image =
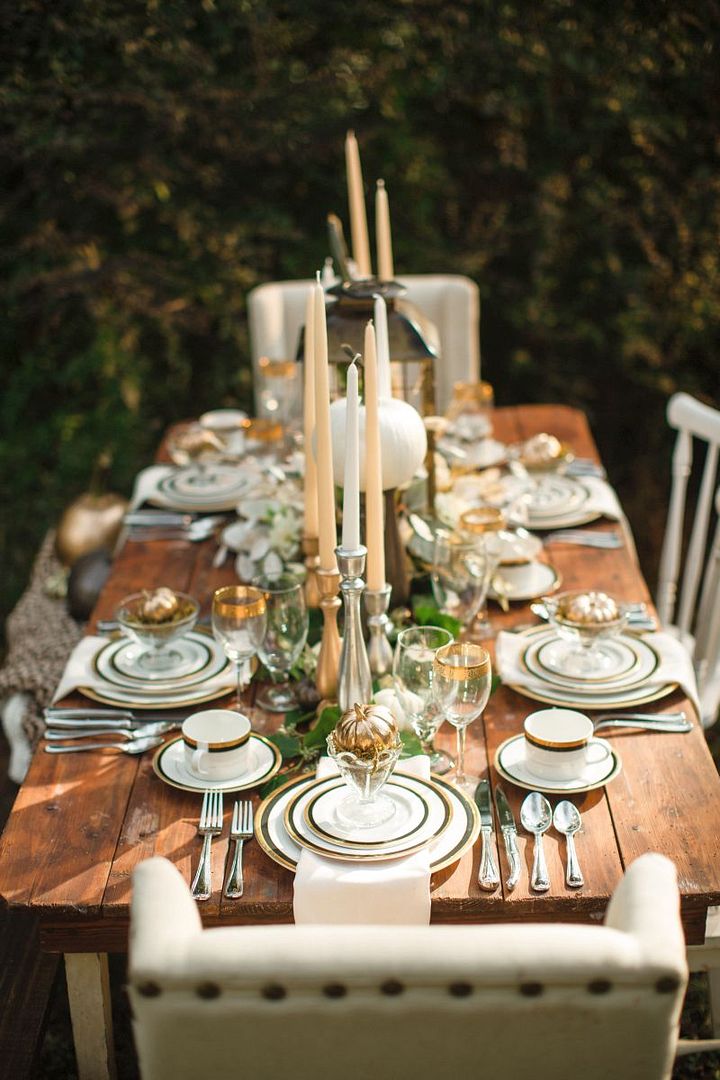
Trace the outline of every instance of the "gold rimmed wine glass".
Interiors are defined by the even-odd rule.
[[[482,714],[489,697],[491,686],[491,662],[489,653],[482,646],[467,642],[455,642],[442,647],[436,652],[434,662],[434,693],[438,704],[448,721],[457,729],[457,759],[453,783],[462,790],[473,791],[478,779],[465,776],[465,747],[467,726]]]
[[[503,544],[503,537],[507,537],[507,523],[504,513],[500,509],[488,506],[478,506],[464,512],[460,518],[459,531],[477,545],[485,557],[484,573],[487,582],[483,598],[470,628],[470,636],[476,640],[492,637],[495,631],[489,619],[488,612],[487,596],[493,577],[499,566]]]
[[[228,658],[236,665],[237,677],[237,710],[242,711],[242,691],[249,681],[249,661],[257,652],[266,630],[266,602],[264,593],[260,589],[250,586],[228,586],[217,589],[213,595],[212,612],[212,627],[215,638],[221,644]]]

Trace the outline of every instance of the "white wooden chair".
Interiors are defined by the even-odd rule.
[[[441,356],[436,368],[436,407],[442,413],[451,399],[453,383],[457,381],[474,381],[480,378],[480,356],[479,333],[480,308],[478,287],[471,279],[458,275],[407,275],[396,279],[407,288],[407,298],[421,310],[437,327],[441,345]],[[308,280],[265,283],[250,291],[247,298],[249,331],[255,386],[259,388],[258,367],[260,357],[266,356],[272,359],[292,359],[296,355],[300,330],[304,324],[307,289],[313,283]]]
[[[687,973],[675,869],[662,855],[644,855],[632,865],[610,901],[604,926],[533,924],[454,926],[281,926],[202,928],[199,912],[180,873],[166,860],[154,858],[140,865],[134,873],[129,960],[129,989],[142,1080],[177,1080],[244,1075],[260,1080],[368,1080],[435,1080],[439,1077],[507,1077],[516,1080],[604,1080],[608,1077],[668,1080],[675,1053],[718,1047],[720,1043],[676,1043]]]
[[[720,521],[720,488],[716,493],[720,428],[720,412],[682,392],[670,398],[667,409],[668,424],[678,431],[672,462],[672,487],[661,559],[656,603],[661,623],[673,632],[685,643],[692,655],[697,675],[703,723],[706,728],[716,721],[720,702]],[[694,439],[706,445],[705,462],[687,547],[683,558],[688,483],[693,463]],[[713,541],[709,543],[713,514],[715,521]]]

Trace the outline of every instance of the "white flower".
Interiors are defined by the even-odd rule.
[[[394,689],[386,688],[377,691],[374,695],[374,702],[389,709],[400,731],[411,731],[412,727],[403,709],[399,699]]]
[[[279,553],[282,558],[286,560],[291,559],[296,552],[300,541],[300,520],[290,507],[281,507],[272,514],[269,530],[269,544],[271,548]]]

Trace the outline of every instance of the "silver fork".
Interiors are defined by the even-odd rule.
[[[211,873],[211,845],[213,837],[221,834],[223,823],[223,796],[221,791],[209,789],[204,793],[200,819],[197,831],[198,835],[203,836],[203,845],[200,860],[191,887],[191,893],[196,900],[206,900],[210,898],[212,892]]]
[[[249,800],[237,800],[234,804],[230,833],[230,838],[236,842],[231,866],[224,892],[226,898],[234,899],[242,896],[244,887],[242,861],[244,841],[253,838],[253,824],[252,805]]]
[[[545,538],[544,543],[561,543],[607,549],[619,548],[623,546],[623,539],[616,532],[597,532],[586,530],[581,531],[568,529],[550,532]]]

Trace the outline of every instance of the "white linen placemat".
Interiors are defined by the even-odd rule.
[[[87,636],[78,643],[71,654],[52,699],[55,702],[82,687],[87,687],[107,696],[111,689],[108,683],[97,677],[93,665],[93,660],[100,649],[108,644],[108,638],[99,636]],[[230,668],[202,684],[202,688],[208,695],[217,691],[218,696],[223,692],[234,689],[236,682],[235,672]],[[192,690],[199,689],[199,685],[194,683]],[[162,707],[161,701],[158,707]]]
[[[651,680],[642,684],[643,691],[651,692],[653,688],[672,682],[677,683],[692,703],[699,718],[700,714],[699,698],[696,679],[691,658],[682,643],[667,632],[658,632],[642,636],[658,652],[660,663]],[[504,682],[547,693],[548,684],[535,679],[522,665],[521,656],[527,647],[528,639],[525,635],[501,631],[496,640],[496,664],[498,673]],[[608,709],[621,707],[609,705]]]
[[[430,917],[430,846],[418,852],[392,861],[363,864],[342,862],[324,858],[308,850],[301,850],[294,881],[294,917],[296,923],[335,924],[407,924],[428,925]],[[422,754],[400,762],[401,770],[425,780],[430,778],[429,758]],[[322,758],[318,766],[317,778],[338,774],[337,766],[330,758]]]

